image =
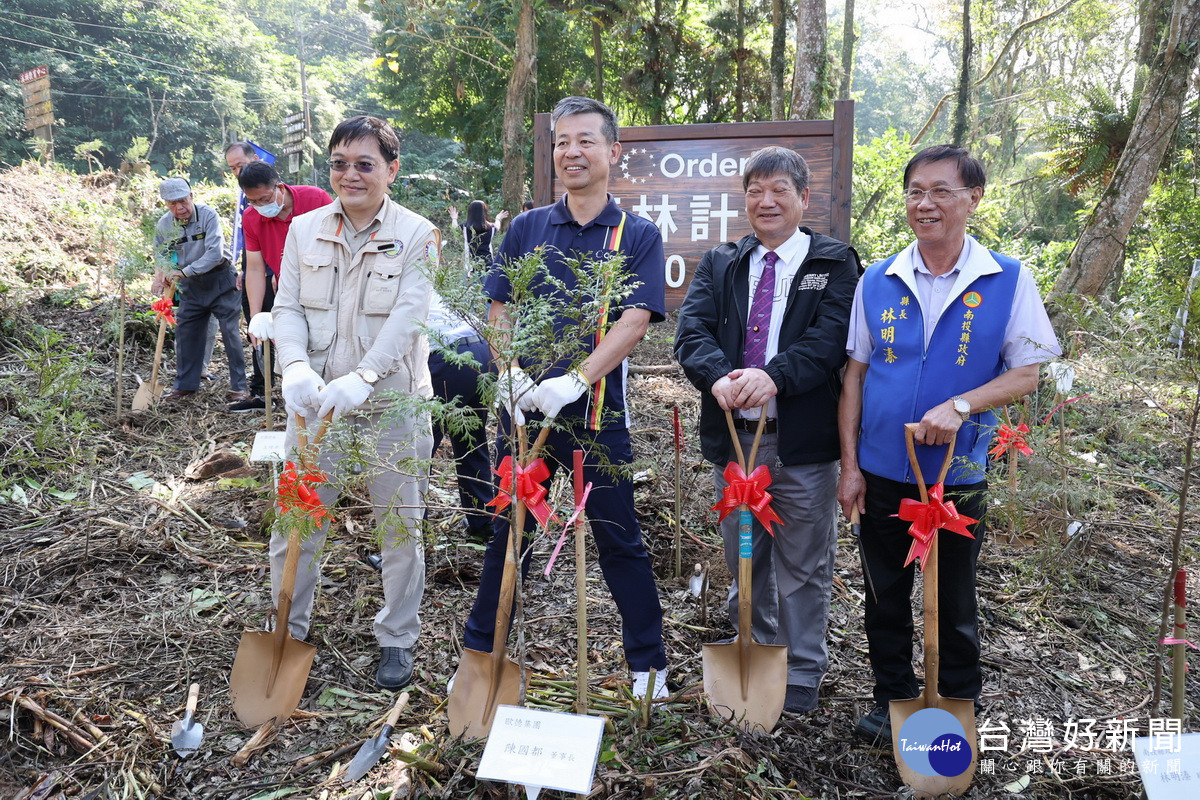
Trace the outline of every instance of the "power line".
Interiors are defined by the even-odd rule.
[[[61,17],[51,17],[41,16],[20,11],[11,11],[7,12],[15,14],[25,17],[48,21],[63,22],[76,26],[84,26],[119,31],[160,35],[174,35],[170,32],[161,30],[138,29],[107,25],[96,23],[83,22]]]

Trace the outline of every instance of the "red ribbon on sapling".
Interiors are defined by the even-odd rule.
[[[727,483],[721,499],[710,510],[720,511],[720,521],[742,505],[746,505],[773,537],[772,523],[782,524],[782,520],[771,507],[772,495],[765,490],[771,485],[770,471],[765,464],[758,467],[747,477],[739,464],[732,462],[726,466],[723,476]]]
[[[301,475],[298,471],[294,462],[288,461],[279,479],[277,504],[282,514],[297,511],[309,517],[313,523],[318,524],[324,519],[332,519],[332,515],[326,510],[313,487],[328,480],[320,471],[310,470]]]
[[[151,308],[156,314],[159,320],[165,319],[170,324],[176,324],[172,301],[164,297],[156,301],[152,304]]]
[[[515,469],[515,480],[516,488],[514,493],[514,463],[511,455],[504,458],[495,472],[501,477],[500,490],[495,497],[485,505],[495,507],[497,514],[510,505],[514,496],[524,503],[526,507],[535,517],[542,526],[546,526],[551,518],[552,510],[546,500],[547,490],[541,483],[551,476],[548,467],[540,457],[524,467],[517,465]]]
[[[943,500],[944,486],[941,482],[929,489],[927,502],[923,503],[918,500],[906,498],[902,500],[899,513],[892,516],[911,522],[908,533],[914,539],[904,565],[908,566],[915,558],[923,570],[926,556],[936,531],[942,529],[971,538],[975,538],[967,529],[967,525],[974,524],[977,520],[958,513],[953,502]]]
[[[1009,449],[1014,448],[1023,455],[1029,456],[1034,453],[1026,441],[1025,434],[1030,433],[1030,429],[1024,422],[1014,428],[1002,423],[997,430],[997,444],[988,452],[991,457],[998,459],[1006,453]]]

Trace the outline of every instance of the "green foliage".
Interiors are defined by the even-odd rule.
[[[23,371],[0,378],[0,464],[0,500],[30,505],[29,489],[42,490],[52,498],[63,499],[64,488],[42,486],[47,477],[63,475],[62,464],[87,464],[88,435],[97,425],[89,411],[101,397],[102,387],[89,373],[91,362],[87,355],[67,344],[60,333],[21,319],[14,319],[6,327],[11,349],[21,363]]]
[[[889,129],[881,136],[854,148],[854,177],[852,193],[853,222],[850,240],[858,251],[865,265],[883,258],[901,249],[911,241],[912,235],[906,221],[902,181],[904,167],[914,152],[910,145],[908,136],[894,129]]]
[[[301,107],[297,57],[302,53],[309,68],[308,89],[317,142],[344,116],[344,103],[376,112],[379,106],[367,96],[366,59],[371,53],[366,18],[355,9],[329,0],[296,0],[285,5],[268,0],[249,0],[232,6],[219,0],[184,0],[166,5],[150,0],[13,0],[0,14],[10,38],[0,42],[0,60],[11,74],[41,64],[49,66],[56,124],[54,141],[59,152],[74,153],[79,145],[100,142],[101,148],[89,148],[104,166],[115,167],[137,137],[146,141],[127,161],[148,160],[160,175],[172,168],[196,178],[215,178],[227,169],[220,156],[221,142],[249,136],[275,152],[282,142],[282,117]],[[8,135],[0,138],[0,161],[15,163],[33,153],[22,127],[21,95],[14,81],[0,88],[0,125]]]

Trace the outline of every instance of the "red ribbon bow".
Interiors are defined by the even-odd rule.
[[[1028,456],[1034,453],[1028,445],[1024,435],[1030,433],[1030,428],[1023,422],[1014,429],[1008,425],[1002,423],[997,430],[997,443],[988,454],[997,460],[1011,448],[1016,448],[1019,453]]]
[[[975,538],[966,528],[978,520],[961,515],[957,512],[953,501],[943,501],[944,485],[938,482],[928,493],[928,501],[923,503],[918,500],[906,498],[902,500],[899,513],[893,516],[912,523],[908,532],[914,539],[904,565],[906,566],[916,559],[923,570],[926,557],[937,529],[944,529],[971,538]]]
[[[742,505],[746,505],[773,537],[772,523],[784,523],[770,505],[773,496],[765,490],[771,485],[770,471],[766,465],[760,465],[748,477],[738,463],[730,462],[722,475],[727,483],[722,498],[710,510],[720,511],[720,521]]]
[[[319,525],[323,518],[332,520],[332,515],[326,510],[313,487],[328,480],[320,471],[309,471],[300,476],[294,462],[288,461],[279,479],[277,504],[282,513],[286,513],[295,510],[307,515],[315,523]]]
[[[170,324],[176,324],[176,319],[174,314],[172,301],[164,297],[156,301],[152,304],[151,308],[156,314],[159,320],[165,319]]]
[[[537,458],[525,467],[516,466],[516,488],[515,495],[535,517],[543,527],[548,524],[552,511],[546,500],[547,490],[541,483],[551,476],[549,470],[543,459]],[[504,458],[495,472],[501,479],[501,488],[495,497],[485,505],[495,507],[497,514],[511,504],[514,493],[514,463],[511,455]]]

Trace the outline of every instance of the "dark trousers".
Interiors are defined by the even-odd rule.
[[[602,465],[626,466],[632,462],[632,450],[627,429],[594,432],[575,427],[551,432],[542,453],[553,475],[560,468],[570,470],[574,449],[584,449],[584,481],[593,483],[586,512],[596,543],[601,570],[622,617],[625,658],[631,670],[645,671],[667,667],[662,638],[662,610],[648,552],[644,548],[641,531],[635,514],[632,482],[626,474],[616,475]],[[493,534],[485,555],[477,598],[464,630],[464,646],[478,651],[491,652],[509,524],[506,514],[496,516]],[[497,441],[497,460],[508,454],[507,440],[502,434]],[[531,514],[527,516],[526,531],[532,531],[538,524]],[[524,574],[528,572],[531,558],[527,555],[522,564]],[[507,429],[507,415],[502,416],[502,428]]]
[[[865,561],[862,567],[870,573],[877,597],[866,591],[865,624],[871,665],[875,676],[874,701],[885,705],[889,700],[915,698],[919,692],[913,664],[914,625],[911,599],[916,563],[902,567],[914,539],[907,533],[910,523],[891,516],[897,513],[903,498],[920,499],[917,485],[898,482],[864,472],[866,487],[866,512],[861,519],[861,532]],[[977,562],[985,533],[986,481],[946,487],[945,499],[953,501],[960,514],[982,520],[970,527],[974,540],[943,530],[938,531],[939,589],[939,639],[940,659],[938,693],[951,698],[978,699],[982,686],[976,591]]]
[[[258,347],[252,347],[252,373],[249,380],[249,390],[252,395],[261,398],[265,393],[265,373],[271,369],[274,361],[273,352],[268,359],[264,352],[262,345]],[[272,310],[275,293],[272,287],[272,276],[268,270],[266,277],[265,290],[261,311],[268,312]],[[249,302],[245,289],[245,275],[243,271],[243,289],[241,293],[241,298],[243,314],[248,324],[252,317]]]
[[[200,297],[192,297],[185,291],[176,311],[176,351],[177,371],[174,389],[195,392],[199,387],[210,315],[216,318],[222,335],[228,361],[231,391],[244,391],[247,387],[241,330],[238,320],[238,294],[231,284],[229,290],[215,296],[210,293],[202,293]]]
[[[458,434],[449,432],[455,463],[460,502],[465,514],[468,535],[483,541],[488,538],[491,530],[491,513],[485,506],[495,493],[492,483],[492,474],[487,443],[488,408],[478,390],[479,367],[491,363],[488,346],[478,335],[459,340],[454,347],[459,354],[470,353],[481,366],[471,367],[448,363],[440,352],[434,351],[428,361],[435,395],[445,403],[457,399],[458,404],[477,420],[477,426]],[[433,428],[433,452],[437,451],[445,432],[440,424],[435,422]]]

